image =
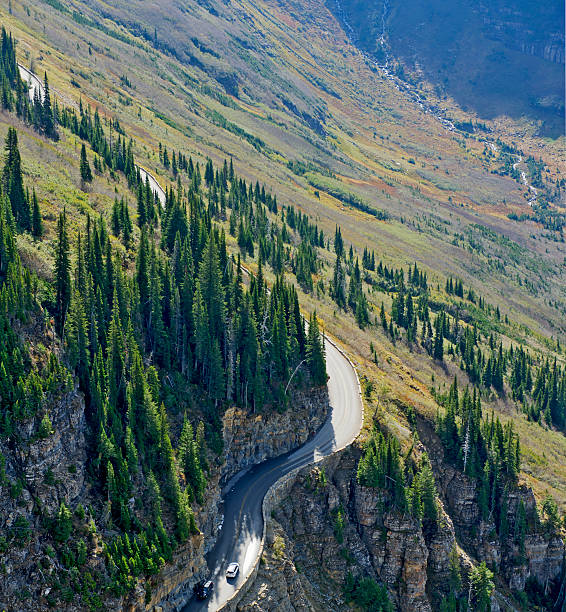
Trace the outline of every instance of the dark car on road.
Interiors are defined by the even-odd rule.
[[[208,598],[211,594],[213,590],[213,583],[210,579],[206,581],[201,581],[196,584],[193,589],[195,596],[198,600],[204,600]]]

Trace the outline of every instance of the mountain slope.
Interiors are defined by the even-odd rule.
[[[379,69],[350,44],[339,23],[321,2],[188,3],[33,1],[24,6],[13,1],[11,14],[0,8],[2,20],[17,38],[17,60],[41,76],[47,70],[54,99],[83,117],[98,113],[107,138],[131,137],[134,163],[150,171],[169,194],[167,208],[179,200],[191,210],[191,193],[198,191],[198,221],[207,233],[209,222],[225,232],[226,253],[246,259],[246,266],[274,287],[282,270],[295,289],[305,312],[317,311],[324,325],[349,351],[363,380],[368,438],[375,428],[400,439],[407,462],[402,489],[410,492],[421,466],[421,448],[413,452],[413,442],[437,424],[439,430],[424,444],[439,478],[445,469],[476,492],[486,447],[480,439],[471,476],[456,453],[443,466],[438,448],[465,444],[467,403],[454,402],[454,387],[473,404],[483,428],[495,413],[509,442],[520,436],[521,474],[510,474],[508,482],[494,479],[493,513],[482,546],[493,533],[497,543],[473,554],[504,554],[506,564],[512,562],[500,523],[509,490],[523,491],[529,506],[533,542],[548,542],[552,532],[537,532],[532,487],[545,521],[556,528],[541,505],[548,491],[563,509],[566,498],[564,415],[564,183],[557,144],[540,141],[529,126],[511,120],[482,122],[453,105],[446,112],[423,91]],[[139,195],[137,173],[108,167],[95,171],[92,183],[81,181],[82,144],[91,163],[100,155],[91,137],[65,122],[55,143],[9,112],[1,112],[2,139],[9,124],[19,129],[25,184],[35,187],[43,215],[45,238],[36,242],[25,231],[17,236],[20,257],[46,287],[53,279],[57,219],[65,207],[71,244],[86,227],[86,212],[120,231],[109,239],[128,278],[137,271],[141,219],[151,195]],[[212,543],[218,519],[219,482],[240,464],[223,465],[222,440],[234,440],[217,407],[225,393],[244,405],[243,432],[231,454],[252,462],[265,457],[264,444],[245,446],[264,421],[251,402],[263,394],[255,385],[224,386],[225,378],[211,378],[204,359],[219,353],[213,345],[203,352],[190,340],[195,378],[207,381],[202,395],[181,394],[195,428],[203,418],[212,469],[204,504],[189,502],[199,530],[158,576],[148,580],[149,590],[133,592],[138,606],[146,596],[152,605],[171,595],[184,598],[197,576],[204,576],[202,551]],[[164,355],[148,349],[144,363],[159,359],[175,461],[182,455],[179,443],[185,404],[175,406],[177,382],[170,383]],[[175,229],[168,214],[150,223],[166,263],[175,252]],[[124,209],[113,202],[124,198],[134,227],[128,243],[123,228]],[[98,512],[103,512],[104,494],[85,474]],[[309,428],[276,434],[299,442]],[[229,174],[230,158],[239,181],[215,179]],[[163,263],[158,281],[168,288],[167,264]],[[166,509],[166,528],[174,528],[176,518]],[[230,373],[228,353],[221,349],[220,360]],[[522,563],[520,581],[535,573]],[[102,516],[105,532],[113,530],[106,511]],[[253,321],[266,339],[263,318]],[[174,210],[182,230],[182,205]],[[279,403],[281,388],[267,396]],[[41,293],[40,301],[49,312],[52,307]],[[233,364],[241,382],[247,377]],[[469,505],[480,503],[470,492]],[[355,465],[348,479],[356,483]],[[174,569],[182,559],[183,573]],[[393,581],[389,592],[398,597]]]
[[[449,133],[431,116],[421,117],[418,107],[399,95],[393,84],[372,71],[344,40],[331,16],[317,5],[307,6],[299,16],[296,6],[285,6],[285,13],[278,13],[278,6],[270,6],[270,14],[260,4],[245,11],[238,5],[217,17],[201,7],[193,7],[192,14],[177,12],[174,26],[181,32],[206,32],[205,23],[214,21],[216,38],[249,26],[248,38],[253,42],[261,28],[264,38],[274,34],[266,43],[247,42],[250,51],[235,47],[246,62],[234,57],[235,51],[228,49],[221,54],[225,64],[232,65],[249,90],[259,91],[255,98],[229,99],[224,106],[202,94],[204,81],[220,96],[220,88],[209,79],[216,58],[200,52],[204,72],[193,66],[180,67],[171,59],[161,59],[148,46],[145,54],[135,49],[139,42],[126,45],[108,38],[119,50],[111,54],[93,51],[93,56],[79,41],[84,34],[101,37],[99,26],[83,29],[69,17],[67,39],[75,29],[79,45],[66,43],[67,52],[86,65],[85,80],[77,72],[74,77],[87,101],[90,89],[114,91],[113,100],[148,97],[147,105],[179,129],[170,128],[150,111],[137,118],[139,103],[122,108],[111,101],[111,108],[133,124],[134,131],[147,139],[148,121],[154,123],[154,138],[179,142],[192,135],[191,148],[213,154],[213,160],[223,156],[222,148],[240,157],[244,167],[260,171],[266,168],[280,185],[284,196],[323,216],[325,226],[331,229],[338,220],[351,231],[336,198],[328,200],[335,206],[322,207],[309,181],[290,172],[285,163],[296,159],[316,163],[314,182],[328,169],[344,179],[342,187],[393,213],[396,226],[401,216],[408,221],[405,233],[380,223],[385,247],[404,239],[403,251],[409,252],[419,235],[410,228],[420,214],[426,219],[456,215],[465,228],[481,215],[483,223],[549,260],[550,264],[562,261],[558,243],[533,240],[528,226],[505,219],[505,214],[530,214],[521,195],[521,185],[488,171],[501,168],[503,164],[483,156],[484,144]],[[317,108],[329,108],[326,140],[308,127],[302,114],[308,108],[313,118]],[[155,9],[134,29],[150,32],[163,24],[163,13],[175,12]],[[444,235],[437,241],[432,231],[426,238],[434,247],[420,246],[423,261],[427,252],[448,251]],[[459,261],[468,259],[457,249],[441,265],[452,262],[460,276],[469,277]],[[200,35],[206,48],[221,49],[222,41]],[[306,51],[305,29],[300,20],[309,20],[311,51]],[[551,181],[561,176],[549,157],[551,175],[542,177]],[[135,89],[121,90],[120,76],[127,76]],[[330,91],[337,91],[337,83],[341,84],[340,98],[321,89],[318,80]],[[287,97],[291,110],[281,102],[268,102],[278,95]],[[161,45],[174,46],[174,32]],[[64,33],[53,31],[53,40],[62,40]],[[152,7],[144,4],[138,9],[142,15]],[[71,79],[67,70],[64,75],[67,90]],[[128,75],[122,75],[122,64],[129,66]],[[547,320],[555,316],[544,307]],[[126,17],[118,13],[118,22],[126,22]],[[187,80],[191,74],[199,86]],[[155,155],[157,142],[150,142]],[[555,283],[544,284],[549,291]],[[47,27],[56,28],[47,18]]]
[[[301,14],[296,6],[262,8],[237,5],[226,14],[192,5],[192,15],[178,13],[177,30],[203,32],[203,23],[212,22],[223,27],[210,28],[216,34],[258,23],[247,31],[248,38],[270,36],[268,42],[245,53],[246,81],[258,88],[260,100],[229,98],[199,67],[178,64],[173,57],[159,55],[148,41],[135,37],[85,7],[81,19],[73,13],[73,5],[62,12],[40,2],[37,13],[18,15],[35,28],[42,22],[59,52],[21,32],[20,53],[25,62],[33,59],[35,70],[49,66],[53,86],[62,98],[96,102],[114,112],[151,154],[147,164],[161,174],[156,162],[158,140],[210,155],[218,161],[231,152],[245,177],[267,172],[283,200],[296,203],[317,218],[328,235],[338,222],[346,239],[359,248],[376,245],[385,261],[416,260],[433,274],[453,274],[463,278],[517,321],[553,334],[562,323],[560,290],[563,256],[562,247],[543,227],[507,219],[506,214],[528,212],[520,183],[489,172],[503,163],[484,154],[485,146],[477,140],[447,131],[432,115],[425,115],[389,82],[370,68],[345,41],[332,17],[317,5],[302,7]],[[309,129],[302,118],[282,103],[272,108],[262,98],[273,98],[269,87],[261,87],[269,75],[275,93],[285,86],[290,100],[298,109],[305,91],[319,101],[308,108],[326,105],[330,109],[326,139]],[[345,206],[343,192],[355,194],[391,215],[389,221],[376,220]],[[291,173],[286,163],[297,159],[314,164],[313,172],[303,175]],[[336,174],[339,189],[324,184],[327,167]],[[260,72],[253,55],[278,67]],[[158,33],[166,10],[153,8]],[[151,14],[141,29],[151,33]],[[274,49],[266,60],[262,50],[271,45]],[[340,98],[324,90],[335,91],[341,83]],[[202,43],[208,48],[214,49],[214,39]],[[305,32],[309,34],[310,52],[306,50]],[[288,84],[294,80],[302,86],[294,89]],[[215,110],[227,120],[206,113]],[[212,87],[213,97],[203,86],[203,82]],[[225,64],[233,65],[229,49]],[[549,156],[551,177],[556,176]],[[133,87],[119,80],[124,75]],[[308,19],[310,30],[301,24]]]
[[[542,5],[532,1],[476,3],[465,0],[449,3],[440,1],[428,3],[388,1],[371,4],[347,1],[329,3],[339,18],[347,22],[361,48],[384,62],[388,53],[415,69],[436,86],[436,92],[452,97],[463,108],[472,110],[481,118],[493,118],[499,115],[509,115],[517,119],[524,115],[540,123],[540,134],[554,138],[564,135],[564,16],[559,2],[549,2]]]

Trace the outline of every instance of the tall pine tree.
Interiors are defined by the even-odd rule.
[[[21,163],[21,159],[18,147],[18,136],[15,128],[9,128],[6,140],[5,148],[6,154],[5,163],[3,171],[3,184],[4,190],[11,204],[12,212],[17,224],[21,229],[26,231],[31,229],[31,215],[29,203],[24,190]]]
[[[71,282],[70,271],[69,244],[66,226],[66,213],[64,212],[59,215],[57,230],[57,241],[54,271],[56,287],[55,322],[55,329],[62,338],[71,298]]]
[[[90,166],[87,156],[85,144],[83,142],[81,147],[80,164],[80,171],[81,181],[84,183],[88,183],[92,182],[93,178],[92,172]]]

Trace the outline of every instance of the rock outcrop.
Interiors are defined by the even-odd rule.
[[[293,612],[298,609],[306,611],[325,610],[312,601],[317,601],[308,582],[297,569],[292,560],[293,550],[286,547],[290,546],[280,525],[272,521],[267,530],[265,551],[256,580],[258,588],[253,597],[246,598],[238,605],[238,609],[247,612]],[[273,576],[277,576],[277,580],[273,580]]]
[[[224,445],[223,456],[225,460],[221,470],[222,481],[226,481],[240,470],[275,456],[283,454],[301,445],[320,427],[326,418],[328,402],[327,388],[319,388],[306,393],[299,391],[294,392],[288,409],[281,413],[275,412],[252,414],[236,407],[227,410],[223,418],[223,433]]]
[[[541,585],[547,585],[551,581],[559,579],[562,573],[565,548],[561,537],[546,533],[540,528],[535,497],[532,490],[525,485],[520,485],[508,494],[507,524],[512,526],[516,524],[518,508],[522,502],[525,511],[527,526],[524,542],[524,555],[520,553],[518,542],[510,529],[510,536],[501,541],[494,519],[482,520],[478,499],[477,482],[445,462],[442,447],[431,425],[423,420],[419,420],[419,435],[426,445],[436,477],[439,493],[446,510],[450,515],[459,541],[468,553],[480,562],[485,561],[488,566],[494,568],[505,580],[510,588],[517,591],[523,591],[529,577],[534,577]]]
[[[47,413],[52,426],[52,433],[38,434],[38,419],[32,419],[20,425],[18,442],[7,440],[0,442],[0,450],[6,461],[6,476],[13,482],[20,479],[26,484],[22,494],[24,503],[20,500],[16,506],[31,513],[32,496],[41,502],[42,507],[51,514],[58,508],[61,501],[70,503],[77,499],[84,485],[86,469],[86,458],[84,398],[76,389],[65,394],[57,401],[49,405]]]
[[[152,585],[151,596],[147,601],[145,591],[140,587],[128,600],[126,605],[118,607],[115,611],[124,610],[131,612],[138,612],[144,610],[180,610],[192,596],[192,587],[198,579],[206,570],[206,564],[203,553],[204,547],[204,536],[200,534],[190,538],[174,552],[172,561],[163,568]]]
[[[84,491],[86,468],[85,408],[83,396],[75,389],[61,395],[59,399],[50,403],[47,413],[52,426],[52,432],[38,433],[39,417],[20,424],[18,442],[10,438],[0,441],[0,452],[5,462],[5,473],[0,484],[0,536],[13,543],[2,554],[3,577],[0,592],[0,609],[15,610],[37,610],[38,603],[44,595],[42,573],[47,571],[41,563],[46,562],[39,536],[39,528],[42,518],[53,516],[62,502],[72,507]],[[25,596],[29,596],[31,608],[27,606]]]
[[[327,458],[312,468],[306,468],[297,476],[295,484],[273,513],[274,521],[270,528],[280,534],[276,540],[268,541],[262,567],[253,585],[237,608],[243,610],[301,609],[310,610],[343,610],[346,605],[341,596],[344,578],[348,572],[374,577],[388,587],[391,599],[400,610],[431,611],[427,585],[431,581],[439,584],[445,580],[449,570],[449,555],[456,541],[450,517],[443,513],[436,527],[427,534],[419,521],[390,509],[382,491],[360,486],[356,481],[357,450],[350,447],[334,456]],[[286,579],[280,582],[277,567],[284,573]],[[297,607],[296,594],[302,599]],[[272,602],[277,602],[278,608],[272,607]]]

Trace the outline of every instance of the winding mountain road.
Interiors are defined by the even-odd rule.
[[[157,195],[157,197],[159,200],[162,207],[164,207],[166,202],[166,196],[165,192],[154,176],[148,171],[144,168],[135,163],[135,165],[139,172],[142,180],[144,182],[148,179],[151,190]]]
[[[182,612],[205,611],[216,611],[229,606],[230,601],[248,581],[255,566],[258,562],[264,536],[263,501],[270,488],[280,479],[295,469],[309,465],[351,444],[359,434],[363,420],[363,408],[360,385],[354,366],[335,344],[327,338],[325,345],[328,376],[329,413],[326,421],[313,438],[297,449],[279,457],[267,460],[237,474],[225,487],[222,492],[223,517],[215,545],[206,556],[207,563],[214,586],[212,595],[208,600],[198,601],[193,597]],[[153,176],[140,167],[140,173],[148,174],[151,186],[156,192],[161,202],[165,202],[165,192]],[[240,571],[236,579],[228,580],[225,576],[226,566],[233,561],[239,562]]]
[[[18,63],[18,68],[20,73],[20,77],[28,86],[28,92],[30,100],[33,101],[35,98],[36,89],[39,93],[39,97],[43,100],[44,94],[44,85],[37,75],[32,72],[21,64]],[[149,181],[150,187],[157,196],[162,206],[165,206],[166,196],[165,192],[154,176],[144,168],[136,164],[136,168],[139,170],[142,181],[146,182],[146,177]]]
[[[245,584],[258,559],[263,535],[262,503],[267,492],[278,480],[293,470],[313,463],[347,446],[357,437],[362,425],[363,411],[359,383],[355,369],[337,347],[327,340],[326,351],[330,408],[327,420],[315,436],[298,449],[287,454],[261,463],[233,478],[223,490],[224,521],[214,548],[207,554],[207,562],[214,585],[212,597],[200,603],[193,598],[185,608],[184,612],[208,610],[213,611],[221,609]],[[225,573],[226,565],[234,560],[240,564],[240,572],[235,580],[226,580]]]
[[[224,521],[215,546],[208,554],[206,559],[214,585],[213,596],[208,600],[200,602],[193,598],[185,608],[184,612],[199,610],[219,610],[234,596],[246,582],[258,559],[263,533],[262,503],[267,491],[281,478],[293,470],[313,463],[349,445],[357,437],[362,425],[363,410],[359,384],[355,369],[339,349],[327,340],[326,345],[326,367],[329,375],[328,388],[330,408],[327,420],[314,437],[297,449],[285,455],[264,461],[232,479],[223,491]],[[233,580],[226,580],[225,568],[232,560],[240,563],[240,574]]]
[[[359,434],[363,420],[363,408],[360,385],[354,366],[336,345],[327,338],[325,344],[328,379],[329,413],[326,421],[313,438],[297,449],[286,454],[263,462],[241,472],[231,479],[222,491],[223,519],[220,525],[216,543],[206,556],[210,577],[214,584],[213,594],[209,599],[201,602],[194,598],[183,608],[183,612],[202,611],[217,611],[228,605],[250,578],[260,553],[264,534],[263,501],[270,488],[280,479],[294,470],[311,464],[351,444]],[[225,577],[226,566],[233,561],[239,562],[240,572],[235,579],[229,580]],[[150,182],[161,202],[165,201],[165,191],[150,174]]]
[[[325,423],[313,437],[298,449],[256,465],[236,475],[226,486],[222,492],[224,519],[220,526],[216,543],[206,557],[214,585],[213,596],[201,603],[193,598],[185,607],[183,611],[205,610],[216,611],[228,605],[250,578],[250,574],[258,562],[264,536],[263,501],[270,488],[280,479],[294,470],[316,462],[351,444],[359,434],[363,420],[363,408],[359,381],[354,366],[336,345],[327,338],[325,344],[328,376],[329,412]],[[34,98],[36,87],[43,98],[43,84],[36,76],[23,66],[19,65],[21,77],[30,86],[29,97]],[[141,166],[137,166],[144,181],[146,177],[163,206],[166,198],[165,192],[154,176]],[[234,580],[226,580],[225,573],[226,565],[233,561],[239,562],[240,572]]]

